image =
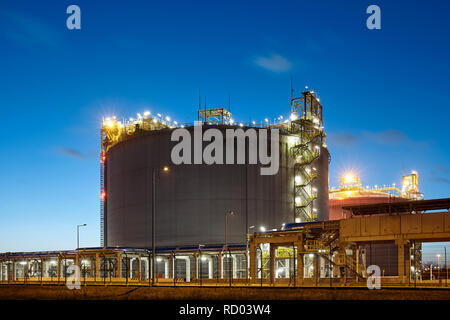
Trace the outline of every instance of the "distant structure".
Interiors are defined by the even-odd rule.
[[[350,218],[350,212],[341,209],[343,206],[347,206],[382,203],[407,201],[408,200],[423,200],[423,194],[419,192],[418,173],[413,170],[410,175],[403,176],[400,190],[395,184],[371,187],[363,187],[359,177],[352,173],[345,173],[340,179],[340,187],[336,189],[330,189],[329,197],[330,213],[329,219],[334,220],[346,218]]]

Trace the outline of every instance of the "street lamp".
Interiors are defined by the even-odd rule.
[[[199,244],[198,248],[199,252],[198,263],[198,270],[199,276],[198,274],[200,281],[200,286],[202,286],[202,263],[201,248],[205,246],[203,244]]]
[[[438,281],[440,277],[440,259],[441,255],[439,254],[436,255],[436,256],[438,260]]]
[[[235,215],[233,211],[228,211],[225,215],[225,247],[226,257],[228,257],[228,222],[228,218],[229,214],[231,216]],[[230,263],[228,263],[229,265],[229,269],[230,287],[231,285],[231,280],[230,271],[231,273]]]
[[[79,228],[82,227],[87,226],[87,224],[83,224],[81,225],[77,225],[77,249],[79,249]]]
[[[156,244],[156,239],[155,226],[156,204],[156,176],[157,170],[154,168],[152,168],[152,285],[154,285],[155,276],[156,272],[155,268],[156,264],[155,262],[156,254],[155,246]],[[164,167],[159,168],[158,173],[160,169],[164,172],[168,172],[170,167],[166,166],[162,166]]]
[[[254,225],[249,227],[248,226],[246,244],[247,262],[247,279],[249,276],[249,243],[250,229],[254,228],[255,227]]]
[[[225,214],[225,249],[228,249],[228,231],[227,233],[228,227],[228,217],[229,215],[232,216],[234,215],[234,212],[232,211],[230,211]]]

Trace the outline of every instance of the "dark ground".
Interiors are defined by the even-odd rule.
[[[0,290],[0,300],[450,300],[450,289],[388,289],[372,290],[356,288],[337,288],[333,289],[325,288],[238,288],[214,287],[204,288],[192,287],[159,287],[93,286],[83,287],[79,290],[69,290],[66,286],[12,285],[1,285]]]

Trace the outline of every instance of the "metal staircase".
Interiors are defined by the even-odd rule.
[[[293,136],[293,141],[290,148],[290,155],[294,159],[295,193],[294,197],[295,213],[296,222],[314,221],[317,220],[317,214],[314,205],[314,201],[317,197],[316,181],[318,176],[314,163],[320,156],[321,147],[324,142],[325,134],[323,130],[322,111],[322,107],[314,91],[304,91],[301,97],[291,99],[291,128],[290,132]]]

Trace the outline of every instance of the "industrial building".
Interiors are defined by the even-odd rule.
[[[419,192],[419,179],[417,171],[413,171],[408,175],[403,176],[401,187],[395,184],[370,187],[368,186],[363,187],[359,176],[351,172],[347,172],[340,177],[340,184],[339,188],[331,188],[329,195],[329,220],[347,219],[352,217],[350,211],[342,209],[345,207],[386,203],[393,203],[419,200],[423,200],[423,194]],[[393,276],[397,274],[398,257],[397,256],[397,245],[389,243],[374,243],[362,247],[361,256],[366,265],[379,265],[384,276]],[[421,244],[416,242],[411,250],[416,260],[416,264],[421,264]]]
[[[102,284],[175,285],[179,283],[210,284],[311,286],[315,285],[358,284],[368,276],[366,268],[373,263],[383,268],[384,283],[406,284],[420,280],[420,251],[422,242],[450,240],[450,217],[448,212],[424,213],[430,210],[450,210],[450,199],[425,200],[419,191],[417,171],[403,177],[402,186],[362,187],[359,177],[349,174],[343,175],[339,189],[329,189],[329,154],[323,122],[323,108],[315,91],[307,90],[298,97],[292,96],[289,116],[244,123],[234,121],[229,108],[210,108],[198,106],[198,120],[196,124],[180,123],[160,114],[152,114],[148,111],[126,120],[119,120],[115,117],[105,118],[101,128],[100,185],[100,204],[101,246],[97,248],[79,248],[75,250],[0,254],[0,281],[8,283],[64,283],[73,271],[72,266],[80,266],[83,283]],[[170,153],[176,143],[171,137],[174,130],[182,128],[195,137],[196,126],[224,133],[228,128],[245,131],[253,129],[261,143],[260,130],[279,129],[279,169],[275,175],[260,175],[263,165],[249,162],[250,138],[233,144],[233,159],[241,146],[245,151],[245,161],[232,164],[173,164]],[[201,150],[209,144],[202,141]],[[266,135],[268,146],[272,137]],[[222,156],[226,159],[228,150]]]
[[[248,231],[251,226],[264,226],[268,229],[278,229],[282,224],[293,222],[324,220],[328,219],[328,175],[329,153],[326,145],[321,102],[314,91],[304,91],[300,97],[292,98],[290,117],[259,123],[235,123],[230,112],[223,108],[198,108],[198,121],[206,129],[225,130],[231,128],[245,130],[250,129],[261,130],[275,128],[280,131],[279,148],[280,152],[278,173],[270,176],[260,175],[260,164],[249,164],[248,155],[245,164],[185,164],[175,165],[171,164],[171,150],[175,144],[171,139],[172,131],[178,128],[185,128],[194,135],[194,125],[174,123],[160,114],[153,115],[148,112],[126,121],[119,121],[113,118],[105,119],[102,129],[101,180],[102,189],[101,222],[102,245],[109,247],[133,247],[144,248],[152,246],[152,232],[158,248],[163,247],[202,245],[224,245],[226,239],[228,244],[245,244]],[[245,150],[249,150],[249,141],[245,140]],[[151,218],[152,210],[156,212],[154,222]],[[203,142],[202,150],[207,143]]]

